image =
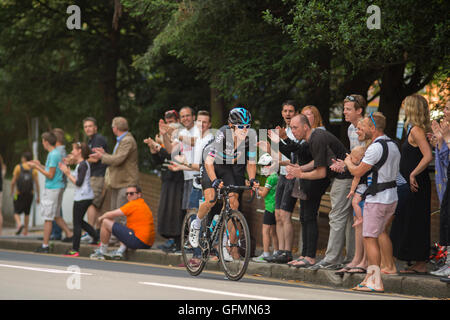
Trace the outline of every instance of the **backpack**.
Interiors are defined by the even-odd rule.
[[[20,173],[19,177],[17,181],[17,187],[20,194],[31,194],[33,191],[33,183],[32,170],[25,170],[22,165],[21,163],[20,166]]]
[[[396,180],[382,183],[378,183],[378,172],[387,160],[389,153],[387,143],[392,142],[398,147],[394,140],[389,139],[384,140],[378,140],[373,143],[380,143],[383,149],[381,158],[372,168],[368,173],[372,173],[372,181],[362,196],[363,201],[369,193],[372,196],[374,196],[378,193],[387,189],[393,188],[397,187]]]

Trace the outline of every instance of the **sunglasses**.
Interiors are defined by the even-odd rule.
[[[359,106],[360,104],[357,99],[353,96],[346,96],[345,99],[346,100],[357,103]]]
[[[376,123],[373,117],[373,113],[372,111],[369,115],[369,116],[371,119],[376,129]]]
[[[248,124],[246,125],[234,125],[235,128],[242,129],[249,129],[250,127],[250,125]]]
[[[135,195],[133,194],[138,194],[138,192],[126,192],[126,196]]]

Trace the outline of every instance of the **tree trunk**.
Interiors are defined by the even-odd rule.
[[[117,74],[119,55],[119,39],[120,35],[119,30],[111,29],[110,34],[110,45],[109,50],[105,50],[105,54],[101,77],[100,81],[103,94],[104,116],[108,124],[111,124],[113,118],[120,115],[120,107],[117,88]]]
[[[405,64],[386,67],[382,76],[380,96],[380,102],[378,110],[386,117],[386,127],[385,132],[389,137],[394,138],[396,137],[396,133],[399,111],[401,107],[401,104],[406,95],[404,85],[404,74]]]
[[[328,126],[329,124],[330,106],[331,108],[330,99],[331,101],[330,84],[331,58],[331,52],[326,48],[321,48],[317,53],[317,58],[316,62],[319,67],[319,70],[315,78],[310,80],[309,88],[306,100],[308,104],[313,105],[317,107],[323,119],[324,125]]]
[[[220,92],[217,88],[210,87],[210,98],[211,104],[210,102],[211,107],[210,112],[211,110],[211,116],[212,128],[219,128],[225,124],[225,103],[224,99],[220,96]]]

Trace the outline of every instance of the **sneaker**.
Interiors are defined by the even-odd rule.
[[[66,257],[79,257],[79,252],[76,251],[71,249],[71,250],[66,251],[66,254],[63,255]]]
[[[167,247],[161,245],[162,248],[160,249],[164,252],[169,253],[173,253],[177,251],[176,245],[174,242],[171,246],[167,246]]]
[[[124,254],[120,252],[117,250],[113,250],[108,252],[107,252],[103,254],[104,258],[107,260],[125,260]]]
[[[270,263],[273,263],[277,257],[283,253],[283,251],[279,251],[281,250],[278,251],[272,255],[267,257],[263,257],[264,260]]]
[[[307,269],[314,270],[325,269],[329,269],[336,265],[334,265],[323,260],[321,260],[321,261],[310,267]]]
[[[269,263],[264,259],[264,255],[262,253],[260,256],[252,258],[253,263],[254,262],[261,263]]]
[[[450,276],[450,266],[448,265],[444,265],[439,269],[435,271],[430,272],[431,275],[442,277]]]
[[[276,257],[273,262],[275,263],[282,264],[286,264],[291,261],[292,261],[293,257],[291,252],[284,251],[284,252]]]
[[[88,243],[92,241],[93,239],[86,231],[82,236],[80,240],[81,242],[85,242]]]
[[[49,253],[50,249],[49,251],[49,247],[43,248],[45,247],[40,246],[34,251],[37,253]]]
[[[192,221],[190,227],[189,237],[189,241],[190,243],[193,248],[197,248],[199,245],[199,241],[200,229],[196,229],[193,225],[195,221]]]
[[[96,249],[90,256],[90,259],[95,260],[105,260],[105,258],[104,254],[101,253],[100,249]]]
[[[450,283],[450,276],[448,277],[444,277],[440,278],[440,281],[448,284]]]
[[[157,246],[158,249],[162,250],[170,248],[174,246],[175,244],[174,239],[168,239],[165,243]]]

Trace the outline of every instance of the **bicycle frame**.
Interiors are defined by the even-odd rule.
[[[237,190],[247,190],[251,189],[250,187],[238,186],[234,186],[230,185],[222,188],[223,189],[216,189],[216,195],[213,201],[214,202],[219,199],[225,198],[224,206],[219,214],[219,218],[218,222],[212,231],[209,237],[207,237],[209,247],[210,249],[218,238],[219,234],[219,229],[220,231],[223,223],[224,223],[225,219],[229,214],[232,210],[230,205],[229,194]],[[249,202],[253,201],[253,200],[257,192],[253,195]],[[207,232],[207,230],[204,231]]]

